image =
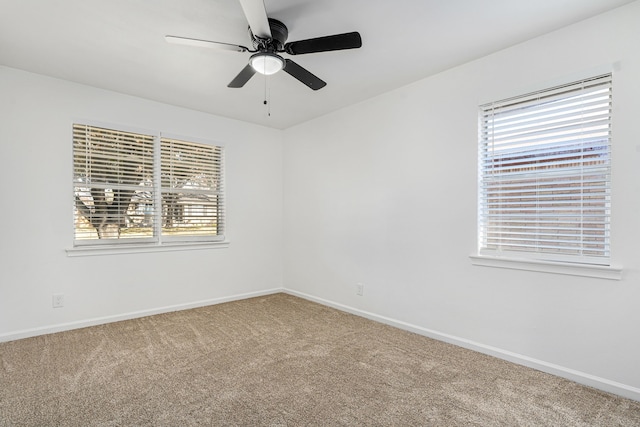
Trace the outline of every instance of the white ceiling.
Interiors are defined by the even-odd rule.
[[[93,86],[266,126],[283,129],[366,99],[537,36],[625,4],[633,0],[264,0],[268,16],[284,22],[289,30],[289,41],[353,31],[359,31],[364,42],[361,49],[299,55],[291,58],[328,83],[327,87],[314,92],[283,71],[268,78],[256,74],[242,89],[231,89],[226,86],[246,64],[250,54],[170,44],[163,39],[166,34],[251,46],[245,18],[238,0],[0,0],[0,64]],[[270,101],[268,107],[263,104],[265,93]]]

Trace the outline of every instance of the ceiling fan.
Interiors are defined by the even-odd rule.
[[[325,82],[292,60],[283,58],[280,54],[298,55],[303,54],[358,48],[363,46],[359,32],[352,32],[302,40],[287,43],[288,33],[287,27],[280,21],[267,17],[264,0],[239,0],[249,25],[249,33],[252,41],[253,49],[240,45],[168,35],[164,37],[168,42],[172,43],[218,49],[222,50],[253,53],[249,59],[249,62],[227,86],[231,88],[242,88],[256,72],[267,75],[275,74],[281,69],[313,90],[318,90],[325,86]]]

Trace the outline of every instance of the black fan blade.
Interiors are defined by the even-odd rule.
[[[189,38],[169,35],[166,35],[165,38],[167,42],[175,44],[187,45],[191,46],[211,48],[221,50],[233,51],[242,52],[246,52],[250,50],[247,47],[225,43],[212,41]]]
[[[286,43],[283,50],[292,55],[340,50],[358,48],[362,47],[362,42],[360,34],[357,32],[350,32],[352,33],[347,33],[321,37]]]
[[[252,65],[247,64],[243,69],[228,85],[229,88],[239,88],[243,87],[256,72],[251,66]]]
[[[314,90],[318,90],[327,85],[325,82],[307,70],[296,63],[289,59],[285,59],[286,64],[283,70],[310,88]]]
[[[239,0],[248,22],[252,33],[256,36],[263,39],[271,39],[272,36],[264,3],[264,0]]]

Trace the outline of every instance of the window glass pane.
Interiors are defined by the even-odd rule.
[[[76,242],[88,241],[149,238],[153,236],[154,204],[153,168],[154,148],[154,136],[119,131],[84,125],[74,124],[73,128],[74,182],[74,225]]]
[[[162,229],[163,236],[184,237],[223,237],[224,231],[224,209],[222,171],[222,163],[223,151],[222,147],[206,144],[201,144],[166,138],[161,138],[161,159]]]

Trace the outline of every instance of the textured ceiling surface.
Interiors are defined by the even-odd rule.
[[[247,63],[250,54],[166,43],[164,35],[173,35],[250,46],[247,21],[237,0],[0,0],[0,65],[11,67],[274,128],[284,129],[532,38],[631,2],[627,0],[393,0],[264,0],[267,16],[283,21],[289,30],[289,41],[354,31],[360,32],[364,43],[361,49],[296,55],[296,62],[327,82],[327,86],[317,91],[311,90],[283,71],[269,77],[255,75],[243,88],[233,89],[226,86]]]

